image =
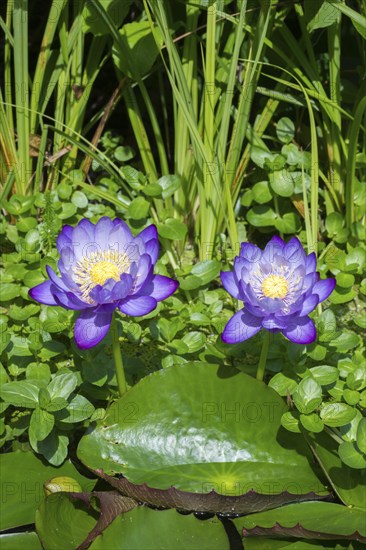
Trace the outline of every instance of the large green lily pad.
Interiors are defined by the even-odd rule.
[[[245,513],[274,507],[288,502],[313,499],[328,492],[311,465],[312,457],[301,435],[286,432],[281,426],[280,419],[286,407],[280,396],[266,385],[243,373],[203,363],[187,363],[156,372],[143,379],[111,406],[105,418],[80,441],[78,454],[82,462],[127,495],[138,500],[161,506],[194,510],[230,513]]]
[[[0,515],[0,531],[34,523],[35,512],[44,495],[44,483],[54,477],[68,476],[76,480],[84,490],[90,491],[95,484],[95,480],[86,478],[73,466],[71,462],[67,461],[60,467],[54,467],[42,461],[31,452],[14,451],[0,456],[0,467],[2,482],[2,511]]]
[[[297,504],[291,504],[275,510],[271,510],[232,520],[244,537],[259,536],[293,537],[302,539],[339,540],[366,542],[366,518],[364,512],[357,508],[352,509],[342,505],[326,502],[305,502]]]

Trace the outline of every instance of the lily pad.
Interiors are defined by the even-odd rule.
[[[36,509],[43,497],[43,483],[56,476],[60,476],[64,475],[69,476],[78,481],[84,490],[89,490],[95,485],[95,480],[86,478],[80,474],[76,468],[68,461],[62,467],[58,468],[48,465],[46,465],[31,452],[25,452],[17,451],[2,455],[0,459],[0,463],[2,478],[2,499],[3,505],[0,517],[0,530],[13,528],[33,523]]]
[[[287,505],[279,509],[264,512],[233,520],[236,526],[244,537],[251,536],[291,536],[302,539],[333,540],[337,539],[354,540],[366,543],[366,526],[364,512],[359,509],[353,509],[337,504],[325,502],[316,502],[314,503],[304,503]]]
[[[80,441],[78,456],[86,466],[97,473],[126,495],[151,504],[188,510],[228,513],[246,513],[270,508],[289,502],[319,498],[327,492],[310,464],[311,457],[302,437],[285,431],[281,426],[281,417],[287,408],[280,396],[265,384],[243,373],[204,363],[187,363],[153,373],[142,380],[110,407],[104,419]]]

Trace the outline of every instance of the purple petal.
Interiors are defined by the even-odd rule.
[[[61,253],[62,249],[66,247],[71,245],[72,239],[73,227],[72,227],[68,225],[64,225],[61,232],[58,236],[56,242],[59,253]]]
[[[82,310],[88,307],[92,306],[82,301],[76,296],[71,292],[66,292],[55,289],[53,292],[56,301],[58,305],[66,309],[75,310]]]
[[[269,241],[265,247],[264,252],[263,250],[261,261],[271,264],[274,262],[275,257],[280,256],[278,257],[283,258],[283,253],[285,244],[283,240],[277,236],[275,236]]]
[[[56,287],[63,291],[67,292],[71,289],[67,286],[66,286],[62,278],[58,277],[54,271],[51,267],[47,265],[46,268],[47,273],[52,282],[54,283]]]
[[[234,276],[233,272],[221,272],[220,275],[222,283],[226,291],[230,294],[236,299],[240,299],[240,294],[239,290],[238,285]]]
[[[319,297],[319,302],[321,302],[328,298],[328,297],[332,292],[334,289],[336,285],[336,280],[333,278],[327,278],[329,279],[320,280],[315,284],[312,290],[313,293],[318,295]]]
[[[55,299],[51,290],[56,290],[56,288],[51,281],[47,280],[42,283],[30,289],[28,293],[30,297],[39,302],[43,304],[50,305],[58,305]]]
[[[244,309],[238,312],[230,319],[226,325],[222,335],[222,340],[226,343],[233,344],[245,341],[256,334],[261,328],[261,318],[252,315]]]
[[[157,301],[150,296],[142,296],[136,297],[132,296],[132,297],[125,299],[119,306],[120,311],[128,315],[135,316],[141,316],[145,315],[149,313],[155,309],[157,305]]]
[[[95,241],[99,247],[103,250],[107,249],[110,242],[110,235],[115,227],[111,219],[105,216],[104,215],[97,223],[94,230]]]
[[[153,267],[152,265],[150,256],[147,254],[143,254],[140,259],[137,272],[134,283],[134,294],[137,294],[142,287],[149,282],[152,276],[153,271]]]
[[[314,272],[316,269],[316,254],[313,252],[307,256],[306,259],[306,274]]]
[[[151,259],[153,266],[156,262],[158,258],[159,250],[159,244],[158,240],[152,239],[145,244],[145,251],[151,258]]]
[[[93,238],[90,237],[90,233],[87,226],[80,224],[74,228],[72,236],[72,246],[74,255],[76,260],[81,260],[84,258],[88,258],[92,254],[98,251],[99,249]]]
[[[295,343],[302,344],[310,344],[315,340],[316,336],[316,331],[315,326],[312,320],[309,317],[306,316],[302,317],[293,317],[288,324],[287,329],[283,330],[283,334],[291,341]]]
[[[121,280],[116,283],[112,289],[111,296],[114,301],[120,300],[126,297],[130,293],[133,286],[133,279],[131,275],[127,273],[123,273],[121,276]]]
[[[262,322],[262,327],[269,331],[274,332],[286,328],[286,323],[285,323],[277,318],[273,315],[270,316],[265,318]]]
[[[178,282],[168,277],[160,275],[155,275],[150,282],[142,287],[140,294],[143,294],[145,296],[150,296],[157,301],[161,301],[167,298],[176,291],[179,285]]]
[[[262,253],[262,251],[257,246],[250,243],[242,243],[240,253],[240,257],[244,258],[245,259],[252,264],[257,262],[261,259]]]
[[[149,241],[153,239],[158,241],[158,234],[156,226],[153,224],[151,224],[138,234],[138,236],[142,239],[145,244]]]
[[[122,220],[117,219],[113,221],[113,228],[110,234],[109,247],[118,252],[122,254],[127,253],[127,249],[129,248],[131,242],[133,242],[134,238],[128,225]]]
[[[76,321],[74,329],[74,334],[77,345],[80,349],[87,349],[96,345],[105,337],[108,332],[112,318],[113,312],[113,308],[102,306],[94,309],[90,308],[85,310],[81,313]]]
[[[301,317],[306,315],[313,311],[318,304],[319,302],[319,298],[317,294],[312,294],[304,300],[302,307],[298,315]]]
[[[288,263],[294,267],[299,264],[304,265],[306,261],[306,257],[305,252],[301,243],[297,237],[292,237],[289,242],[285,245],[283,253],[285,258]]]

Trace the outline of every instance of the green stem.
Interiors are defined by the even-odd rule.
[[[120,396],[122,396],[126,393],[127,389],[122,357],[119,343],[118,334],[118,327],[116,321],[115,314],[113,314],[111,326],[112,344],[112,348],[115,365],[117,380]]]
[[[263,344],[257,370],[256,379],[262,381],[264,376],[265,368],[268,354],[270,338],[270,332],[266,331],[265,331]]]

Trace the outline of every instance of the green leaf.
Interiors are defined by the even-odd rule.
[[[0,546],[2,550],[18,550],[21,548],[25,548],[28,550],[43,550],[39,539],[36,533],[32,531],[27,532],[19,533],[13,533],[0,535]]]
[[[322,400],[322,390],[320,385],[311,377],[305,377],[299,384],[296,390],[293,395],[293,400],[298,410],[303,414],[307,414],[315,410],[320,404]]]
[[[295,413],[291,411],[287,411],[289,412],[284,413],[281,418],[281,425],[287,430],[294,433],[301,433],[301,430],[299,426],[299,419]]]
[[[84,490],[91,490],[95,484],[95,480],[84,477],[69,461],[59,468],[54,468],[35,456],[34,452],[26,452],[17,451],[0,455],[0,466],[3,482],[3,503],[2,512],[0,515],[0,530],[10,529],[34,523],[34,519],[35,511],[43,497],[43,483],[56,476],[64,475],[68,475],[78,481]]]
[[[159,53],[159,52],[149,21],[138,21],[124,24],[120,31],[121,38],[120,39],[122,47],[115,44],[112,51],[114,63],[122,73],[136,79],[145,76],[151,69]],[[154,32],[162,45],[162,38],[156,26]]]
[[[181,187],[181,178],[178,176],[173,174],[171,175],[166,175],[161,177],[157,182],[161,189],[162,198],[165,199],[173,195],[175,191]]]
[[[118,146],[114,152],[115,159],[121,162],[127,162],[127,161],[132,159],[135,155],[135,151],[129,146]]]
[[[360,469],[364,470],[366,467],[366,454],[362,453],[355,442],[342,442],[339,447],[339,455],[341,459],[345,464],[351,468],[356,469]]]
[[[136,550],[148,549],[153,550],[185,550],[189,549],[212,550],[229,550],[229,542],[222,523],[217,517],[202,522],[193,515],[183,515],[174,510],[165,510],[159,511],[150,509],[146,507],[139,507],[116,518],[92,544],[89,549],[98,550],[105,550],[106,548]],[[140,529],[143,524],[144,528]]]
[[[88,418],[92,415],[94,411],[94,407],[90,401],[83,396],[78,393],[71,401],[65,409],[57,415],[57,419],[63,422],[69,423],[80,422]]]
[[[363,417],[360,421],[358,425],[357,434],[357,444],[362,453],[366,453],[366,418]]]
[[[202,261],[195,264],[191,270],[190,275],[197,277],[199,277],[201,281],[201,285],[206,285],[217,277],[220,273],[221,265],[217,260],[209,260],[205,261]]]
[[[327,426],[336,427],[343,426],[347,424],[354,418],[356,414],[356,410],[350,406],[344,403],[328,403],[323,405],[320,411],[320,416],[323,421]]]
[[[348,331],[344,331],[344,332],[330,342],[330,346],[335,347],[338,353],[346,353],[360,344],[360,339],[356,333]]]
[[[39,391],[38,399],[40,408],[42,409],[46,409],[50,401],[50,395],[46,388],[41,387]]]
[[[294,380],[286,376],[282,373],[278,373],[272,377],[268,385],[278,393],[279,395],[284,396],[291,395],[297,387],[297,382]]]
[[[320,365],[322,366],[313,367],[309,369],[311,374],[320,385],[326,385],[331,384],[337,380],[339,375],[338,368],[326,365]]]
[[[133,219],[139,220],[147,217],[149,212],[150,204],[147,200],[142,197],[136,197],[130,204],[128,208],[128,215]]]
[[[259,204],[264,204],[272,200],[273,196],[270,189],[269,184],[270,183],[266,181],[262,181],[256,183],[251,190],[253,195],[254,200]]]
[[[281,142],[286,144],[290,143],[293,139],[295,134],[295,126],[291,119],[287,117],[282,117],[278,122],[276,126],[276,133],[278,138]]]
[[[311,2],[305,4],[305,15],[307,22],[307,27],[310,33],[317,29],[329,27],[340,19],[340,15],[339,11],[332,5],[332,2],[324,1],[322,2]]]
[[[352,372],[347,375],[347,384],[350,389],[357,390],[361,390],[366,387],[366,367],[363,366],[356,369]]]
[[[75,191],[72,196],[71,199],[72,203],[78,208],[83,209],[87,208],[88,204],[88,200],[86,196],[83,192],[79,191]]]
[[[105,35],[110,33],[109,27],[103,20],[93,5],[93,1],[86,1],[82,14],[82,29],[83,33],[91,32],[94,36]],[[128,13],[132,0],[124,0],[121,4],[120,0],[104,0],[100,3],[102,7],[107,13],[116,27],[118,28]]]
[[[158,232],[161,237],[166,238],[170,240],[182,240],[185,238],[187,231],[187,227],[184,223],[177,219],[173,218],[168,218],[163,225],[162,223],[157,224]]]
[[[20,285],[12,283],[2,283],[0,286],[0,301],[3,302],[9,301],[19,296],[20,292]]]
[[[307,415],[301,414],[300,417],[300,421],[306,430],[316,433],[317,433],[321,432],[324,428],[324,424],[322,420],[320,419],[319,415],[315,413],[312,413]]]
[[[344,225],[344,218],[340,213],[336,212],[331,212],[326,218],[325,222],[325,226],[327,231],[330,236],[336,235],[339,231],[341,231]]]
[[[287,212],[281,217],[276,218],[274,222],[275,228],[279,231],[286,234],[293,234],[297,232],[301,227],[298,213],[292,212]]]
[[[188,332],[183,336],[182,341],[187,347],[189,351],[186,353],[193,353],[197,351],[203,347],[205,345],[206,339],[205,335],[201,332],[195,331],[191,331],[193,332]]]
[[[262,205],[258,205],[250,209],[247,214],[247,221],[252,225],[256,227],[262,227],[273,226],[276,220],[276,214],[272,208],[268,206]]]
[[[309,434],[309,439],[311,447],[315,455],[337,494],[344,504],[350,507],[357,507],[366,511],[366,469],[358,471],[357,472],[344,464],[339,457],[338,452],[338,443],[329,435],[323,431],[318,434]]]
[[[53,428],[54,424],[54,416],[46,411],[38,407],[36,407],[32,414],[30,422],[29,431],[29,437],[32,447],[36,447],[38,441],[42,441],[49,435]]]
[[[305,502],[307,503],[291,504],[284,507],[254,514],[232,520],[239,531],[246,530],[246,534],[251,541],[250,535],[272,536],[271,534],[281,537],[295,537],[301,541],[297,545],[297,549],[303,548],[304,539],[314,539],[318,540],[342,537],[351,540],[362,540],[366,536],[366,532],[363,512],[358,509],[351,509],[341,505],[327,502]],[[290,548],[286,542],[281,548]],[[359,537],[354,535],[359,532]]]
[[[65,460],[67,456],[68,447],[69,439],[67,435],[57,433],[54,428],[47,437],[41,441],[38,441],[36,445],[32,445],[38,453],[42,454],[48,461],[51,465],[57,466],[61,465]]]
[[[67,407],[69,403],[68,402],[65,398],[61,397],[56,397],[46,406],[46,410],[50,412],[56,412],[61,410]]]
[[[352,287],[355,281],[355,279],[354,275],[349,274],[340,272],[342,273],[337,274],[336,277],[336,282],[338,287],[347,288]]]
[[[33,384],[29,382],[25,381],[19,381],[21,382],[13,381],[2,385],[0,389],[0,395],[3,400],[7,403],[20,407],[35,408],[38,402],[38,398],[39,388]]]
[[[280,429],[280,419],[286,409],[281,397],[270,388],[242,372],[227,377],[220,366],[201,363],[186,363],[153,373],[136,384],[109,409],[106,416],[93,431],[81,438],[77,455],[89,468],[101,470],[107,475],[124,474],[127,483],[139,484],[145,483],[150,487],[171,491],[171,487],[186,492],[208,493],[213,489],[221,495],[239,496],[254,488],[258,494],[272,493],[280,495],[296,479],[298,495],[314,490],[319,492],[321,484],[312,471],[307,456],[302,439]],[[234,511],[252,509],[253,504],[239,499]],[[151,502],[154,497],[147,487],[144,502]],[[257,507],[265,505],[257,494]],[[259,426],[261,437],[257,438]],[[159,399],[151,398],[158,395]]]
[[[90,510],[79,505],[75,505],[68,495],[60,492],[50,495],[41,502],[35,517],[37,531],[44,547],[50,550],[58,550],[62,548],[77,548],[83,541],[94,527],[96,523],[96,519]]]
[[[70,394],[74,391],[77,385],[78,381],[76,374],[72,373],[65,373],[63,374],[55,375],[50,383],[47,388],[49,392],[52,401],[56,397],[62,397],[66,399],[68,398]]]

